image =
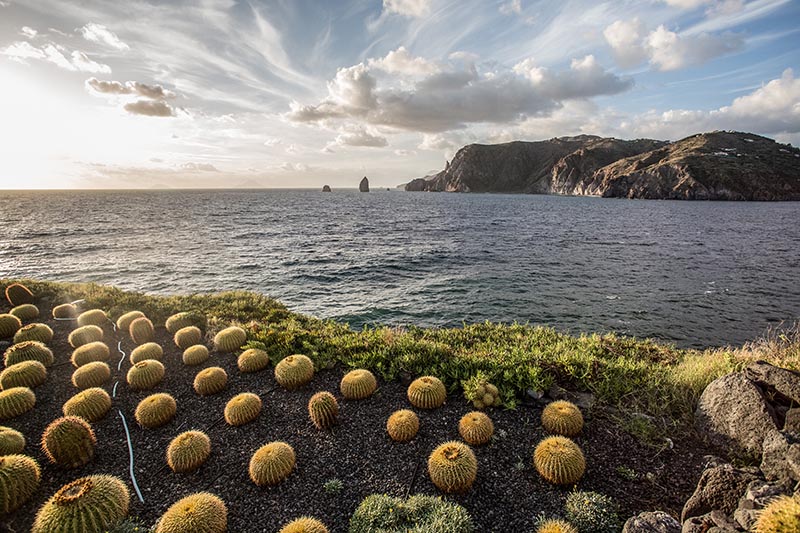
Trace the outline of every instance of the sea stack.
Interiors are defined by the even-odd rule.
[[[330,186],[326,184],[326,185],[323,186],[322,191],[323,192],[331,192],[331,190]]]
[[[360,192],[369,192],[369,182],[366,176],[360,181],[359,188]]]

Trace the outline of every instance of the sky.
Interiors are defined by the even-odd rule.
[[[723,129],[759,133],[785,143],[800,144],[800,0],[260,0],[177,0],[164,2],[88,0],[0,0],[0,188],[102,188],[355,187],[365,174],[374,186],[389,187],[438,171],[464,144],[546,139],[577,134],[674,140],[699,132]]]

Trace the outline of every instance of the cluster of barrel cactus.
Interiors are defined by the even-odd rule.
[[[161,361],[163,357],[163,348],[158,344],[154,342],[147,342],[136,347],[131,351],[129,359],[132,365],[145,360],[154,360]]]
[[[7,300],[12,307],[14,307],[25,304],[33,304],[35,300],[33,293],[24,285],[20,283],[14,283],[8,285],[5,290],[5,295]]]
[[[131,367],[127,374],[127,381],[132,390],[150,390],[159,384],[163,379],[165,375],[165,366],[159,361],[151,359],[147,359],[138,362]]]
[[[99,326],[93,325],[89,325],[76,328],[69,334],[68,339],[69,344],[74,348],[79,348],[79,347],[89,343],[103,340],[104,334],[103,330]]]
[[[66,401],[62,407],[62,411],[65,416],[77,416],[82,418],[91,423],[93,423],[105,417],[112,406],[112,401],[110,396],[104,389],[97,387],[93,387],[81,391]]]
[[[432,409],[437,408],[444,404],[447,392],[443,383],[437,378],[433,376],[423,376],[413,381],[409,386],[407,392],[408,399],[413,406],[422,409]]]
[[[174,503],[159,519],[154,529],[154,533],[224,533],[227,529],[227,508],[224,502],[217,496],[209,493],[196,493],[187,496]]]
[[[0,339],[12,338],[22,326],[22,322],[18,317],[11,314],[2,313],[4,314],[0,314]]]
[[[466,443],[475,446],[479,446],[488,443],[494,433],[494,426],[492,420],[485,414],[479,411],[473,411],[463,416],[459,422],[459,433]]]
[[[227,385],[228,376],[224,369],[220,367],[209,367],[200,371],[196,376],[193,384],[195,392],[201,396],[207,396],[219,393],[225,389]]]
[[[62,487],[41,507],[36,516],[31,533],[70,533],[103,532],[110,529],[127,515],[130,502],[130,495],[124,482],[117,477],[106,475],[91,475],[73,481]]]
[[[6,367],[23,361],[32,360],[38,361],[45,366],[51,366],[54,361],[53,352],[46,346],[40,342],[36,341],[24,341],[7,348],[4,355],[4,363]]]
[[[369,370],[363,369],[357,369],[347,373],[342,379],[340,385],[341,392],[344,398],[350,400],[362,400],[371,396],[377,388],[377,381],[375,377]]]
[[[277,383],[282,387],[288,390],[295,390],[307,384],[313,379],[314,373],[314,365],[310,358],[301,354],[295,354],[286,357],[277,364],[274,372]]]
[[[473,484],[477,476],[478,465],[476,456],[469,446],[457,441],[450,441],[439,445],[430,455],[428,461],[428,472],[431,480],[437,488],[447,493],[463,493],[469,490]]]
[[[393,412],[387,420],[387,431],[391,439],[397,442],[407,442],[413,439],[417,434],[419,430],[420,424],[418,416],[411,410],[404,409]]]
[[[71,357],[71,361],[74,367],[78,368],[91,362],[99,361],[102,362],[107,362],[110,358],[110,351],[108,346],[102,341],[95,341],[85,344],[84,344],[74,350]]]
[[[47,376],[47,371],[45,366],[38,361],[29,360],[18,363],[9,366],[0,373],[0,389],[3,390],[16,387],[27,387],[32,389],[44,383]]]
[[[48,343],[52,340],[54,333],[52,329],[45,324],[39,323],[32,323],[19,328],[13,337],[13,341],[15,344],[27,341],[37,341],[44,344]]]
[[[309,415],[314,425],[319,429],[324,430],[332,428],[338,421],[339,408],[338,403],[333,395],[325,390],[314,394],[310,399],[308,403],[308,409]]]
[[[253,455],[249,464],[249,474],[252,481],[259,486],[276,485],[288,477],[295,465],[296,458],[294,450],[290,445],[284,442],[276,441],[267,444],[258,449]]]
[[[561,436],[553,436],[542,440],[535,449],[533,459],[535,468],[545,480],[556,485],[571,485],[579,481],[585,472],[586,464],[584,456],[579,446],[569,438]]]
[[[29,411],[34,408],[36,401],[36,397],[34,393],[30,388],[24,387],[14,387],[0,391],[0,420],[5,420],[17,417]]]
[[[0,426],[0,456],[18,454],[24,450],[26,443],[24,435],[20,432],[12,428]]]
[[[570,402],[563,400],[558,400],[547,405],[543,410],[541,417],[542,425],[547,432],[568,437],[574,437],[580,434],[584,424],[582,413],[576,405]]]
[[[154,337],[154,327],[151,321],[146,317],[140,317],[133,320],[130,324],[128,331],[129,331],[129,335],[134,344],[140,345],[152,341]]]
[[[51,462],[64,468],[76,468],[89,462],[93,456],[96,443],[96,437],[90,425],[83,418],[75,416],[66,416],[55,420],[48,425],[42,436],[42,449]]]
[[[170,443],[167,450],[167,463],[172,470],[177,473],[183,473],[192,472],[196,470],[206,462],[210,455],[211,451],[211,442],[207,434],[197,430],[191,430],[182,433],[175,437]]]
[[[499,391],[497,387],[488,381],[487,377],[482,372],[478,372],[474,377],[461,382],[465,398],[472,403],[474,408],[480,410],[495,406],[502,406],[502,399]]]
[[[77,318],[77,325],[80,327],[89,325],[102,326],[108,323],[108,317],[105,312],[99,309],[93,309],[82,312]]]
[[[40,316],[40,312],[37,306],[33,304],[22,304],[13,308],[9,313],[17,317],[22,321],[28,321],[36,319]]]
[[[111,377],[111,369],[107,363],[99,361],[94,361],[85,364],[74,371],[72,375],[72,382],[75,387],[81,390],[94,387],[99,387],[108,382]]]
[[[213,339],[215,349],[221,353],[230,353],[236,351],[247,342],[247,334],[242,328],[235,326],[230,326],[218,332]]]
[[[177,402],[170,394],[164,393],[158,393],[148,396],[139,402],[134,415],[137,422],[141,427],[151,429],[163,426],[173,419],[177,411]]]
[[[125,313],[118,318],[116,322],[117,330],[125,332],[129,332],[130,326],[133,321],[139,318],[145,317],[144,313],[137,310],[133,310]]]
[[[13,512],[28,500],[38,488],[40,480],[40,469],[38,463],[33,459],[25,455],[11,454],[0,456],[0,516]]]
[[[187,366],[197,366],[206,362],[209,358],[209,351],[207,347],[203,345],[194,345],[183,351],[182,358],[183,364]]]
[[[260,371],[268,367],[270,362],[268,354],[264,350],[252,348],[241,353],[237,360],[237,365],[239,370],[244,373],[251,373]]]
[[[282,527],[279,533],[329,533],[328,529],[322,522],[315,518],[311,517],[301,517],[291,521]]]
[[[227,423],[232,426],[240,426],[249,423],[257,418],[262,408],[262,402],[259,396],[253,393],[246,392],[237,395],[230,399],[224,408],[224,417]]]

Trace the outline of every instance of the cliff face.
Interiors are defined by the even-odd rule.
[[[469,145],[459,150],[446,169],[426,179],[417,179],[406,185],[406,191],[491,192],[581,195],[635,198],[754,200],[800,200],[800,150],[753,134],[725,132],[713,132],[689,137],[673,143],[644,139],[629,141],[591,136],[560,138],[537,142],[515,142],[496,145]]]

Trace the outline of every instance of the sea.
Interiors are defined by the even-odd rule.
[[[549,326],[568,333],[614,332],[641,338],[649,337],[684,347],[738,345],[800,319],[800,202],[768,203],[656,201],[529,195],[424,193],[378,190],[370,191],[265,190],[0,191],[0,277],[26,277],[58,281],[90,281],[153,294],[183,294],[245,289],[275,297],[294,311],[348,323],[354,328],[381,324],[450,327],[485,321]]]

